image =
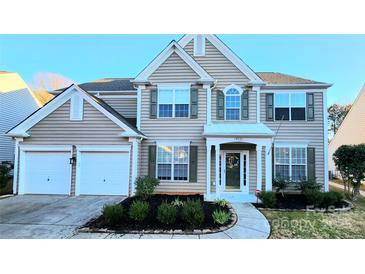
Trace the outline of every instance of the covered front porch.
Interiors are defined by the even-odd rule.
[[[207,176],[205,199],[209,200],[224,199],[233,202],[255,202],[257,199],[255,194],[259,191],[268,191],[272,190],[272,131],[264,126],[264,128],[259,124],[253,124],[257,126],[255,134],[248,132],[246,125],[239,125],[240,131],[238,132],[221,132],[216,129],[220,127],[215,127],[215,131],[212,135],[205,127],[206,147],[207,145],[206,178]],[[241,132],[246,129],[245,133]]]

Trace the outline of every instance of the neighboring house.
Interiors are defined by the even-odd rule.
[[[16,153],[18,161],[14,191],[18,193],[78,194],[129,195],[134,193],[134,182],[137,176],[150,175],[162,181],[156,190],[161,193],[201,193],[209,200],[223,198],[233,201],[256,201],[255,192],[259,190],[271,190],[273,177],[290,178],[296,182],[305,177],[315,178],[328,191],[326,92],[330,84],[308,80],[280,73],[256,73],[251,69],[215,35],[186,35],[177,42],[173,40],[135,79],[105,79],[66,88],[40,110],[8,132],[17,142]]]
[[[19,123],[40,107],[41,105],[21,77],[17,73],[0,71],[0,162],[13,162],[14,158],[14,141],[9,136],[5,136],[5,133],[10,129]]]
[[[365,143],[365,85],[364,85],[359,94],[355,100],[350,110],[341,124],[333,138],[330,142],[328,151],[329,163],[329,169],[330,173],[334,175],[339,176],[334,162],[332,158],[334,153],[340,146],[345,145],[354,145],[358,144]]]

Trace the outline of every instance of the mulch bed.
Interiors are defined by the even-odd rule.
[[[147,200],[150,206],[149,214],[143,223],[137,223],[128,217],[128,211],[130,206],[134,200],[139,199],[136,197],[131,197],[127,198],[120,203],[123,207],[123,219],[121,223],[111,227],[106,221],[102,215],[86,224],[85,227],[92,230],[101,229],[106,229],[116,231],[144,231],[148,230],[150,231],[154,230],[169,231],[180,230],[184,231],[201,230],[211,230],[213,231],[220,228],[221,226],[213,222],[212,214],[216,209],[220,209],[226,212],[230,212],[231,210],[228,206],[222,207],[213,202],[208,202],[204,200],[202,195],[169,195],[155,194]],[[164,225],[157,221],[156,216],[158,207],[162,202],[166,201],[170,203],[177,198],[181,201],[185,201],[188,199],[195,200],[197,199],[201,201],[201,204],[205,214],[204,221],[201,226],[193,228],[181,220],[181,207],[178,207],[177,214],[177,219],[175,223],[171,225]],[[231,223],[235,220],[232,217]],[[229,226],[229,223],[224,226]]]
[[[294,210],[301,210],[314,209],[314,207],[313,206],[308,204],[304,195],[302,194],[285,194],[284,197],[280,194],[279,193],[276,195],[277,199],[277,203],[275,208],[273,209]],[[335,209],[340,209],[349,207],[349,203],[345,202],[347,201],[342,201],[342,202],[334,204]],[[262,209],[266,207],[261,203],[253,203],[254,207]]]

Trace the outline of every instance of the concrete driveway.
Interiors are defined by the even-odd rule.
[[[57,238],[70,238],[76,233],[76,229],[84,224],[90,219],[99,215],[104,204],[117,203],[125,198],[121,196],[80,196],[76,197],[52,195],[20,195],[0,200],[0,238],[7,239],[22,238],[33,238],[37,239],[48,238],[56,239]]]

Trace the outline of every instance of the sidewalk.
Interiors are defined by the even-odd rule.
[[[344,186],[340,184],[336,183],[332,181],[329,181],[329,184],[332,186],[343,190],[344,188]],[[360,190],[360,195],[364,197],[365,197],[365,191]],[[352,188],[351,189],[352,191]]]

